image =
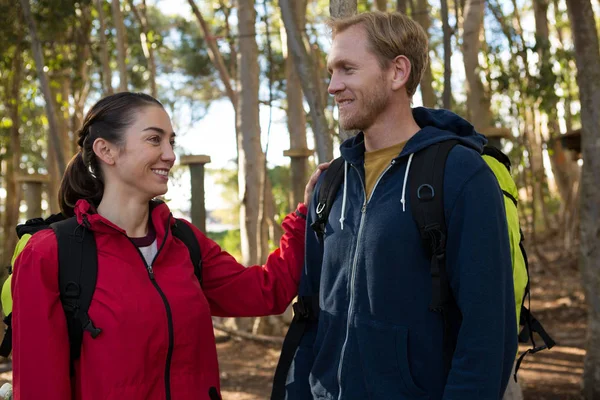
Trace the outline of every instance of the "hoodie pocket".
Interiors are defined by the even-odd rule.
[[[413,399],[429,399],[427,393],[416,385],[411,375],[408,357],[408,329],[404,327],[385,323],[357,319],[357,336],[362,367],[370,399],[406,398]],[[397,396],[390,397],[393,393]]]

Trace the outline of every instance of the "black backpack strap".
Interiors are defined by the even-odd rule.
[[[313,322],[318,320],[320,310],[319,303],[319,294],[309,296],[299,296],[297,302],[293,304],[294,316],[284,340],[279,360],[275,372],[272,389],[271,400],[284,400],[286,392],[286,384],[288,373],[295,355],[309,322]]]
[[[524,358],[528,354],[534,354],[545,349],[550,349],[556,345],[556,343],[546,331],[540,322],[536,319],[525,305],[526,298],[530,300],[530,290],[529,267],[527,254],[524,245],[524,236],[522,230],[520,233],[521,238],[519,244],[524,260],[528,279],[521,307],[519,325],[523,326],[523,328],[519,334],[518,339],[520,343],[526,343],[531,341],[532,347],[520,355],[515,365],[514,380],[517,381],[517,373]],[[537,333],[541,338],[544,344],[537,347],[533,333]]]
[[[202,258],[199,243],[191,227],[184,222],[176,219],[175,223],[172,228],[172,235],[184,243],[188,249],[194,268],[194,272],[201,286],[203,282],[202,277]]]
[[[335,159],[324,173],[325,175],[322,183],[319,189],[318,200],[316,210],[317,218],[311,225],[314,231],[315,231],[321,240],[323,236],[330,212],[338,190],[341,185],[343,178],[345,161],[341,156]]]
[[[446,160],[450,151],[458,142],[451,140],[432,145],[414,155],[409,176],[409,185],[413,217],[416,222],[428,254],[431,258],[432,296],[430,307],[432,311],[440,312],[450,299],[447,285],[442,284],[447,278],[445,269],[446,241],[447,230],[445,220],[443,196],[443,185]]]
[[[0,346],[0,356],[4,357],[8,357],[12,350],[12,312],[6,316],[3,321],[6,326],[4,337]]]
[[[430,271],[432,283],[432,297],[429,309],[442,315],[444,323],[444,360],[447,371],[449,370],[453,352],[454,346],[449,339],[450,322],[449,313],[449,307],[454,301],[451,292],[446,269],[446,245],[447,229],[445,221],[443,189],[445,166],[448,155],[453,147],[458,143],[455,139],[434,144],[414,154],[409,175],[409,185],[412,213],[422,238],[427,254],[431,257],[430,266]]]
[[[495,147],[490,145],[486,145],[483,149],[483,155],[487,155],[492,157],[498,161],[506,167],[509,172],[511,171],[511,165],[510,158],[499,149]]]
[[[97,258],[97,248],[93,232],[77,222],[77,218],[74,217],[54,223],[50,225],[54,231],[57,239],[58,249],[60,299],[66,316],[70,347],[71,370],[73,374],[73,361],[79,359],[84,331],[88,331],[92,338],[96,338],[102,330],[95,327],[88,314],[88,310],[96,287],[98,265]]]

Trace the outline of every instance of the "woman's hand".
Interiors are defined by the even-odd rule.
[[[304,199],[304,203],[308,208],[308,206],[312,197],[313,191],[317,181],[322,171],[327,169],[331,163],[331,160],[330,162],[319,164],[316,169],[311,176],[305,188]]]

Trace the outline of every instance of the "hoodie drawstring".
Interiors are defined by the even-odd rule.
[[[348,164],[346,160],[344,163],[344,185],[343,194],[342,205],[341,216],[339,220],[341,226],[341,230],[343,230],[344,229],[345,211],[347,195],[347,168]]]
[[[409,157],[404,177],[403,185],[401,202],[402,204],[403,212],[405,212],[405,201],[406,203],[405,196],[406,188],[408,176],[409,171],[414,153],[411,153]]]

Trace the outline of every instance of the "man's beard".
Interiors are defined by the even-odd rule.
[[[377,85],[368,91],[363,99],[363,107],[355,111],[344,118],[340,115],[340,126],[345,130],[357,130],[364,131],[370,127],[387,106],[389,100],[389,96],[383,88],[382,81],[380,80]]]

